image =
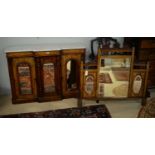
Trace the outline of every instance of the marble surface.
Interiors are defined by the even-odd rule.
[[[11,52],[15,52],[30,51],[50,51],[55,50],[70,49],[74,49],[85,48],[87,47],[80,45],[82,44],[75,44],[77,45],[73,44],[36,44],[30,45],[29,43],[29,45],[13,46],[8,47],[4,49],[4,53]]]

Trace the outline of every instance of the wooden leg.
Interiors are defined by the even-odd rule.
[[[78,108],[82,108],[82,99],[78,99],[77,102],[78,102],[77,105],[78,103]]]
[[[142,98],[141,106],[142,104],[142,106],[146,105],[147,99],[148,98]]]
[[[96,100],[96,103],[99,103],[99,100]]]

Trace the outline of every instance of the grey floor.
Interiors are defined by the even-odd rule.
[[[38,102],[22,104],[12,104],[11,101],[11,97],[9,96],[0,96],[0,115],[14,114],[18,113],[37,112],[49,110],[62,109],[73,107],[77,107],[77,100],[75,99],[66,99],[59,101],[50,102],[38,103]],[[141,101],[140,99],[136,99],[132,100],[125,99],[123,100],[116,100],[100,101],[99,105],[101,104],[105,104],[109,110],[113,118],[136,118],[141,107]],[[83,106],[94,105],[98,105],[95,101],[85,100],[83,100]],[[155,97],[155,90],[151,90],[151,97]]]

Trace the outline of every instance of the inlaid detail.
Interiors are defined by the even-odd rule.
[[[135,76],[133,84],[133,91],[135,94],[139,94],[140,91],[142,86],[142,77],[140,75],[136,75],[138,76]]]
[[[85,92],[89,95],[91,95],[93,93],[94,89],[94,77],[91,75],[89,75],[87,76],[85,82],[86,80],[85,87]]]
[[[21,65],[20,63],[18,67],[19,79],[19,86],[21,95],[30,94],[32,94],[32,88],[31,77],[30,66],[26,63],[21,63]]]
[[[54,63],[47,63],[43,65],[43,72],[44,86],[44,92],[47,93],[55,92],[55,76],[54,67]]]

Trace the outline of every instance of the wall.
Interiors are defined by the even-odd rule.
[[[67,48],[86,48],[87,57],[89,55],[90,51],[90,40],[94,38],[92,37],[6,37],[2,38],[1,36],[0,41],[0,84],[0,95],[10,94],[10,84],[8,72],[6,56],[5,57],[5,52],[10,51],[22,51],[41,50],[60,49]],[[117,38],[120,43],[124,42],[123,41],[123,38]]]

